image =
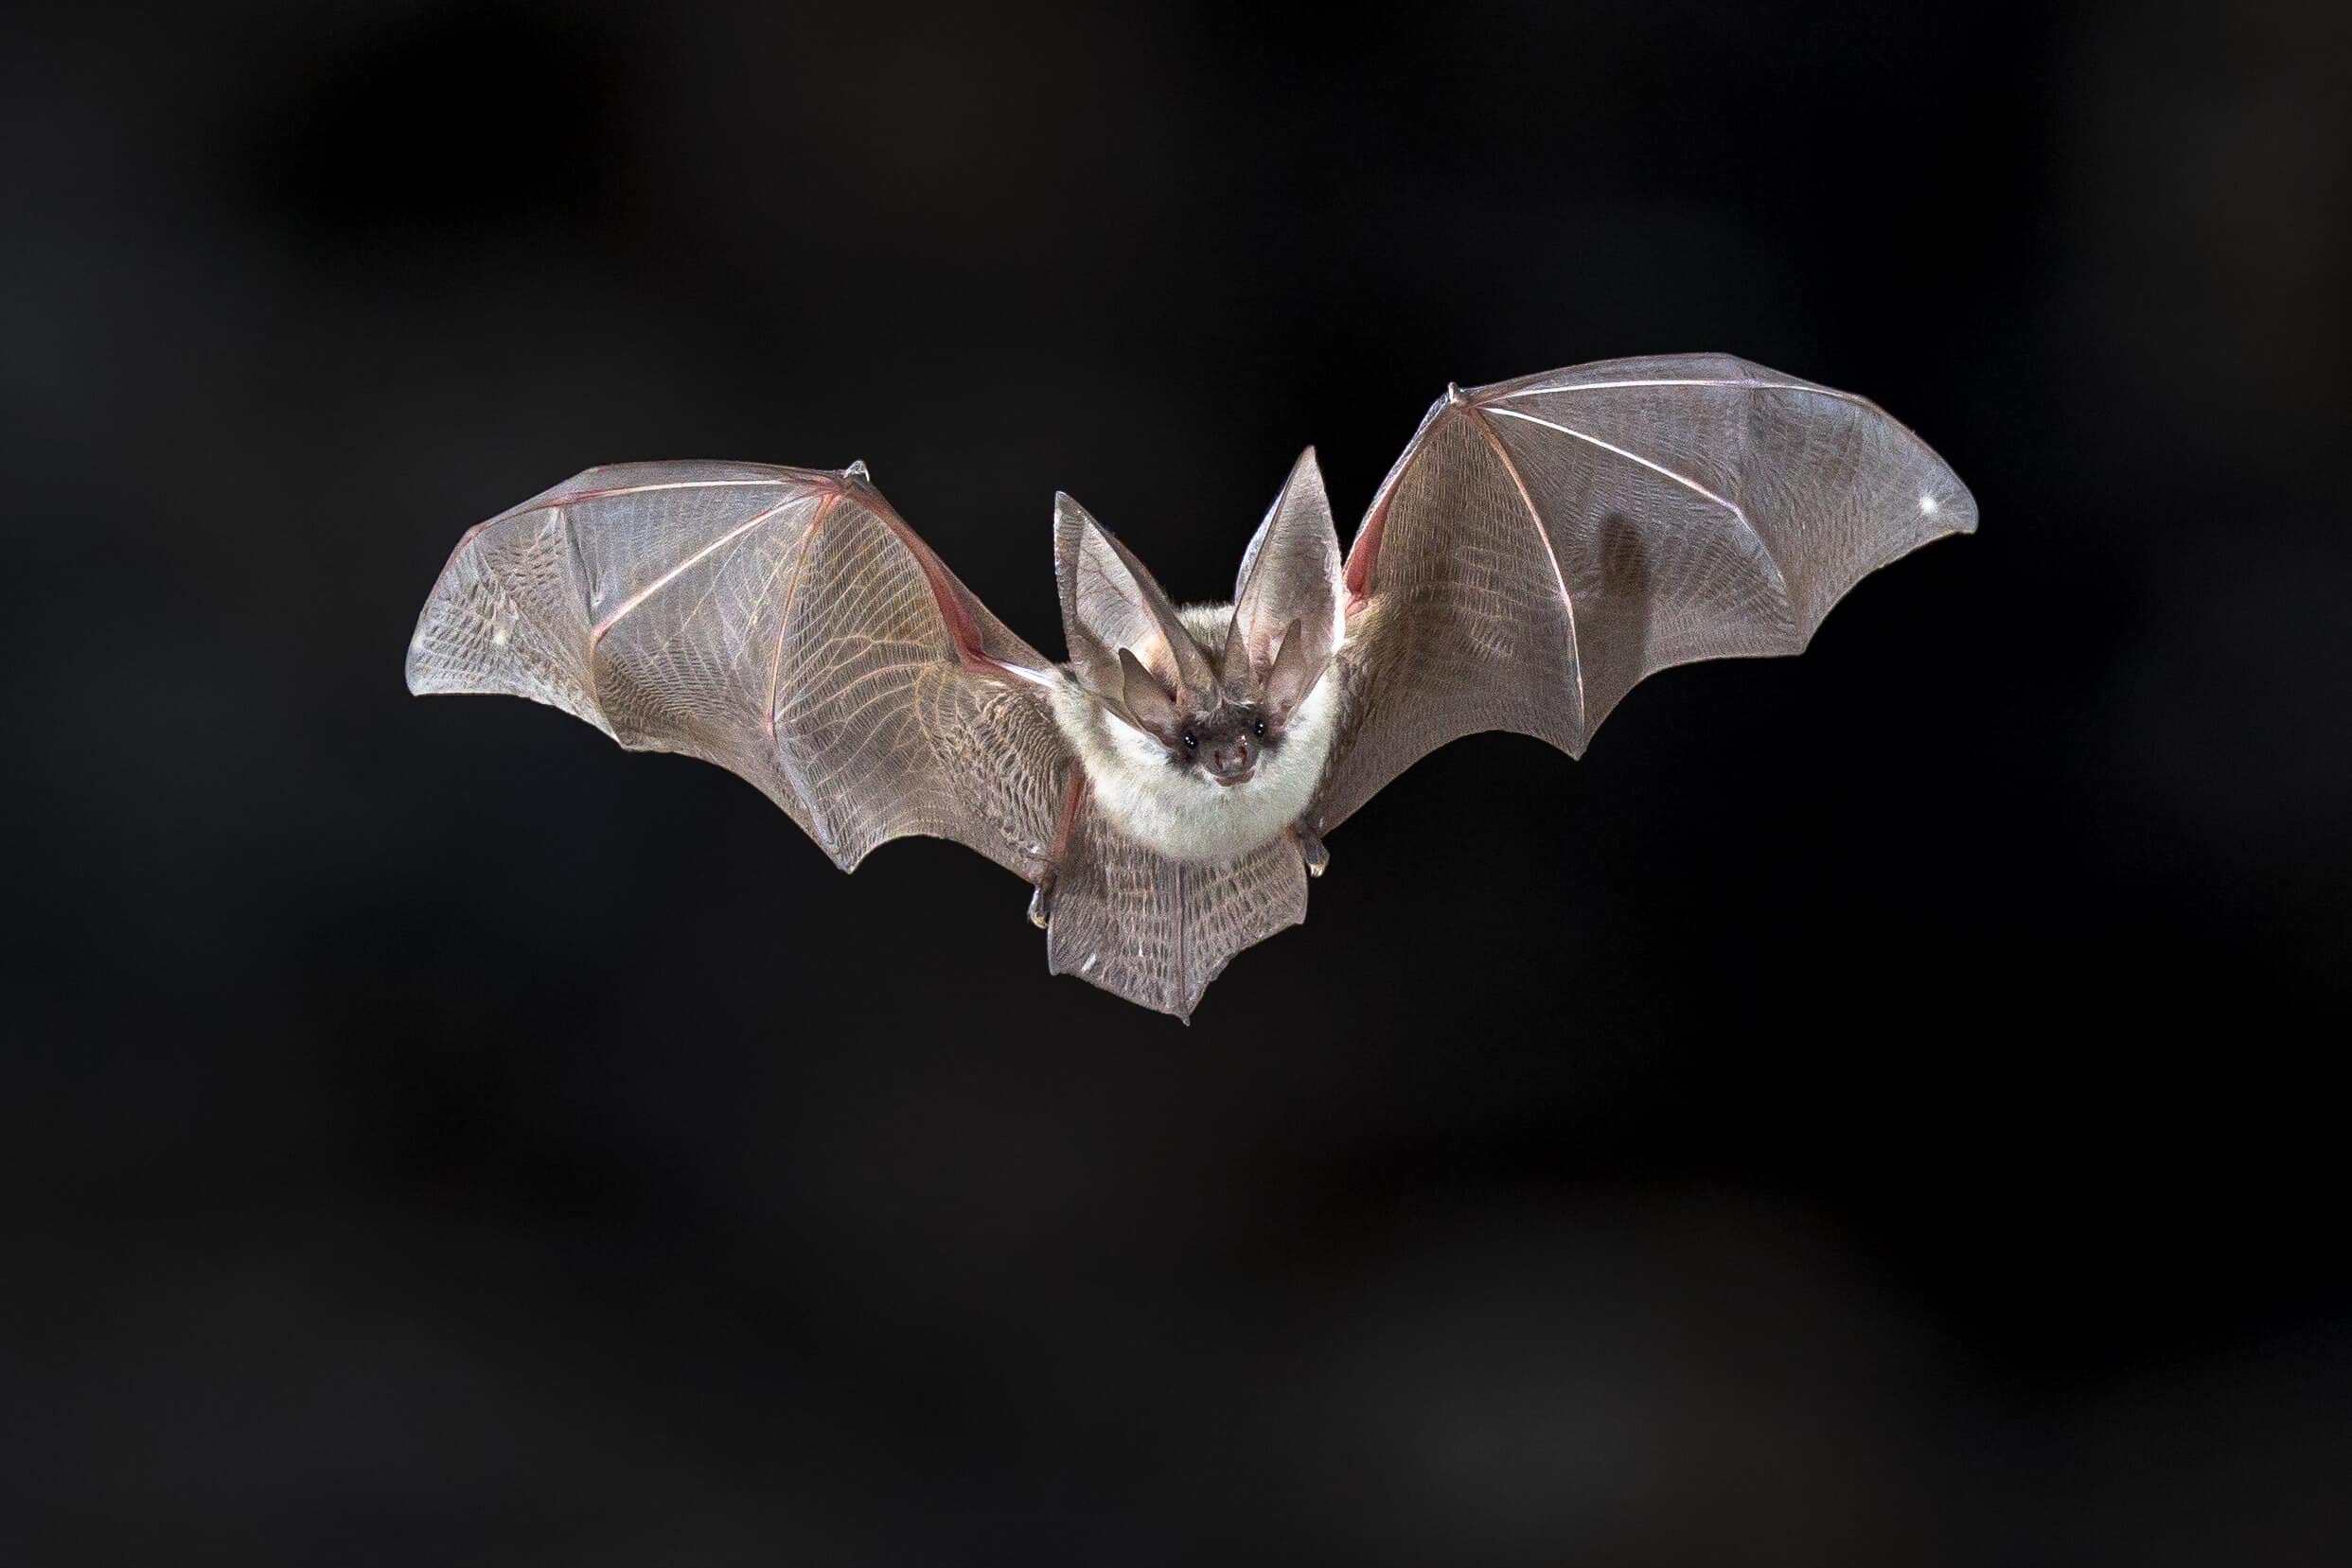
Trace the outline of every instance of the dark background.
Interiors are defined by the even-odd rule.
[[[1260,7],[994,15],[831,9],[286,4],[20,18],[0,51],[0,389],[8,435],[9,862],[0,1111],[0,1561],[44,1563],[2266,1562],[2342,1560],[2352,1532],[2352,1310],[2339,1066],[2352,933],[2346,505],[2352,123],[2342,16],[2231,7],[1418,5],[1291,23]],[[462,529],[591,463],[680,455],[871,466],[889,496],[1012,627],[1057,651],[1048,497],[1063,486],[1123,532],[1179,595],[1214,595],[1298,447],[1312,439],[1350,520],[1438,391],[1606,356],[1718,348],[1881,399],[1974,487],[1984,526],[1868,580],[1800,660],[1680,669],[1640,689],[1582,764],[1498,736],[1433,756],[1339,833],[1309,924],[1239,958],[1186,1030],[1045,971],[1019,884],[951,846],[895,845],[847,880],[751,788],[699,764],[629,756],[552,710],[403,694],[411,618]]]

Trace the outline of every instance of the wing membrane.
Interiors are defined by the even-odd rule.
[[[1063,749],[1034,693],[1051,666],[989,616],[856,470],[835,472],[695,462],[593,468],[477,527],[461,540],[422,611],[407,663],[413,692],[501,692],[548,703],[595,725],[629,749],[678,751],[721,765],[760,787],[847,871],[888,838],[918,834],[957,839],[1027,878],[1035,874],[1052,819]]]
[[[1141,1005],[1187,1020],[1207,988],[1237,953],[1306,918],[1308,881],[1296,846],[1285,836],[1229,861],[1191,863],[1173,860],[1119,837],[1090,809],[1080,822],[1070,866],[1056,889],[1049,934],[1049,966],[1052,973],[1073,975]]]
[[[1462,734],[1495,729],[1531,733],[1576,757],[1627,689],[1656,670],[1695,660],[1799,652],[1831,607],[1861,576],[1936,537],[1975,528],[1975,502],[1954,474],[1924,443],[1869,401],[1721,355],[1607,361],[1470,390],[1454,389],[1433,408],[1372,503],[1348,558],[1352,626],[1341,656],[1342,728],[1315,817],[1329,829],[1428,750]]]

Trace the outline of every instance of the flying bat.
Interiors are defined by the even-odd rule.
[[[1326,837],[1387,783],[1441,744],[1485,730],[1530,733],[1576,758],[1626,690],[1656,669],[1702,659],[1798,653],[1834,603],[1862,576],[1934,538],[1975,529],[1973,498],[1943,460],[1873,402],[1723,355],[1616,360],[1447,394],[1434,404],[1376,492],[1344,558],[1313,449],[1301,454],[1243,555],[1232,602],[1178,608],[1129,549],[1068,496],[1056,495],[1052,528],[1067,662],[1049,661],[1001,625],[885,501],[861,463],[835,471],[712,461],[592,467],[463,535],[423,608],[406,661],[412,693],[511,693],[570,712],[630,749],[681,752],[726,766],[762,789],[846,872],[879,843],[913,834],[959,840],[1031,883],[1030,918],[1046,931],[1048,967],[1184,1019],[1232,956],[1305,917],[1309,879],[1327,868]]]

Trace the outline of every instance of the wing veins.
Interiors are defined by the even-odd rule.
[[[1574,663],[1578,714],[1578,735],[1587,735],[1583,658],[1573,599],[1565,583],[1548,528],[1516,465],[1482,413],[1474,406],[1465,405],[1471,420],[1500,462],[1514,487],[1546,551],[1563,608],[1567,617],[1570,648]]]
[[[781,672],[781,656],[790,623],[790,616],[805,569],[810,547],[822,529],[840,493],[837,491],[824,501],[804,535],[796,553],[793,569],[779,613],[779,625],[770,660],[769,681],[763,717],[765,736],[772,745],[775,741],[776,700]]]
[[[1681,485],[1720,507],[1732,516],[1750,536],[1770,570],[1784,607],[1788,608],[1794,624],[1795,609],[1789,597],[1785,575],[1771,549],[1742,507],[1694,480],[1640,454],[1590,434],[1521,411],[1496,407],[1494,413],[1547,428],[1572,437],[1633,462]]]
[[[1555,395],[1591,390],[1618,390],[1657,387],[1723,387],[1811,394],[1866,407],[1874,407],[1867,398],[1833,389],[1796,383],[1741,379],[1662,379],[1588,382],[1522,388],[1512,392],[1495,395],[1494,401],[1506,401],[1524,396]]]
[[[690,488],[717,487],[771,487],[792,484],[795,481],[785,479],[725,479],[721,480],[680,481],[652,484],[607,487],[571,493],[526,504],[478,526],[485,527],[545,510],[623,496],[663,492]]]
[[[788,497],[708,543],[627,600],[607,619],[592,630],[591,648],[597,645],[615,625],[688,570],[729,543],[768,522],[791,504],[798,497]]]
[[[787,479],[760,480],[733,479],[702,481],[681,481],[657,484],[615,487],[571,493],[526,504],[473,525],[462,535],[452,552],[451,559],[487,529],[543,512],[620,496],[704,487],[772,487],[795,483]]]

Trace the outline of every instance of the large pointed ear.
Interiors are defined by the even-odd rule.
[[[1144,667],[1130,649],[1122,649],[1117,656],[1122,677],[1118,696],[1127,714],[1146,731],[1171,747],[1176,746],[1183,726],[1174,698]]]
[[[1240,684],[1261,695],[1278,723],[1311,691],[1336,649],[1342,633],[1342,562],[1335,522],[1312,447],[1303,451],[1246,552],[1237,583],[1235,608],[1222,661],[1228,685]]]
[[[1123,702],[1126,678],[1119,659],[1122,650],[1131,652],[1145,673],[1180,706],[1201,706],[1214,687],[1215,677],[1208,657],[1183,627],[1174,605],[1137,558],[1070,497],[1056,493],[1055,558],[1066,636],[1070,653],[1084,682],[1099,696]]]

